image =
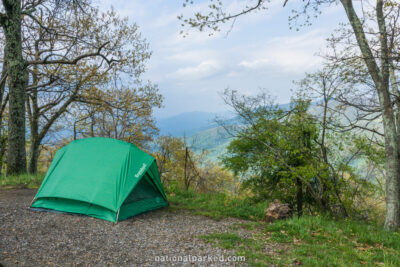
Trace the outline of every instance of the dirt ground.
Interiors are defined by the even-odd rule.
[[[199,236],[217,232],[230,231],[230,227],[239,220],[231,219],[225,219],[218,222],[202,216],[196,216],[184,211],[171,211],[166,208],[143,214],[115,224],[102,220],[89,217],[33,211],[28,208],[35,194],[36,190],[26,189],[0,189],[0,266],[130,266],[234,266],[235,262],[227,262],[228,257],[236,254],[232,251],[223,250],[201,240]]]

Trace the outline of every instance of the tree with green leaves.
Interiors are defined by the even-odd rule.
[[[382,162],[385,158],[382,147],[382,139],[376,129],[376,125],[370,121],[376,118],[377,114],[366,112],[366,106],[361,106],[357,109],[357,105],[347,105],[343,98],[343,91],[355,90],[358,80],[343,73],[344,71],[341,65],[335,64],[325,64],[323,68],[313,73],[307,73],[301,81],[295,83],[297,87],[296,98],[310,101],[313,105],[309,112],[320,130],[320,136],[314,140],[319,148],[321,160],[328,169],[333,191],[338,202],[365,203],[369,200],[372,205],[373,199],[379,198],[384,194],[374,194],[378,190],[374,185],[380,182],[379,174],[382,170]],[[353,199],[343,200],[340,191],[340,185],[345,179],[348,183],[350,177],[352,184],[359,184],[364,186],[355,187],[352,193]],[[363,210],[364,214],[369,212],[359,205],[359,211]],[[371,166],[367,169],[363,169],[365,165]],[[357,166],[354,170],[349,166]],[[348,213],[343,209],[344,214]],[[364,190],[369,186],[369,190]]]
[[[276,105],[271,97],[264,93],[254,96],[240,96],[234,91],[227,90],[224,95],[225,102],[232,107],[239,120],[239,125],[223,125],[228,132],[235,138],[228,147],[228,152],[224,159],[224,164],[242,177],[245,186],[249,187],[256,196],[262,199],[279,199],[288,203],[293,207],[297,207],[297,214],[301,216],[304,204],[309,210],[333,214],[341,217],[352,216],[359,216],[366,211],[356,207],[355,202],[362,202],[364,198],[359,196],[374,194],[369,181],[360,177],[351,165],[360,155],[359,150],[354,144],[353,139],[348,138],[344,135],[333,133],[330,128],[333,124],[323,119],[327,123],[321,124],[316,115],[311,112],[309,99],[299,99],[293,100],[289,109],[283,109]]]
[[[48,133],[62,116],[68,111],[73,103],[87,101],[87,96],[97,88],[107,89],[112,86],[111,77],[119,74],[140,88],[141,84],[139,77],[143,73],[145,62],[150,56],[147,43],[141,36],[135,23],[129,23],[127,18],[119,18],[115,11],[101,12],[87,2],[80,1],[80,6],[69,3],[54,5],[48,5],[46,9],[38,9],[36,16],[41,23],[40,25],[34,24],[25,26],[29,34],[24,35],[24,56],[30,64],[28,66],[29,80],[26,103],[28,119],[30,128],[29,135],[28,172],[35,173],[37,169],[37,161],[42,143]],[[64,54],[56,61],[46,61],[47,58],[57,59],[60,50]],[[77,62],[62,61],[69,58],[73,59],[82,56]],[[97,52],[89,55],[91,51]]]
[[[39,66],[52,66],[54,71],[59,65],[72,66],[86,60],[88,65],[106,66],[121,61],[116,56],[119,45],[114,46],[110,39],[115,37],[103,27],[100,31],[105,30],[102,34],[103,39],[99,37],[98,31],[91,32],[90,27],[94,25],[89,20],[88,12],[92,14],[91,0],[72,0],[68,1],[50,0],[3,0],[0,9],[0,25],[3,29],[4,41],[4,55],[7,59],[8,109],[9,113],[8,126],[7,174],[12,174],[26,172],[26,153],[25,142],[26,136],[25,119],[28,87],[30,89],[33,97],[28,99],[35,101],[34,93],[37,89],[48,86],[55,82],[58,75],[50,75],[41,83],[31,85],[37,81]],[[113,23],[118,24],[115,20],[107,21],[107,18],[95,15],[92,19],[103,20],[103,25],[110,28]],[[37,138],[30,154],[33,160],[30,166],[34,169],[38,143]],[[77,25],[83,31],[77,30]]]
[[[223,159],[224,164],[236,173],[245,177],[245,185],[251,188],[260,197],[266,199],[278,198],[288,203],[293,207],[297,207],[298,216],[302,216],[303,210],[304,194],[314,194],[314,196],[306,197],[319,203],[322,210],[327,208],[325,199],[316,195],[313,183],[314,174],[313,159],[316,152],[316,145],[312,140],[316,138],[317,130],[310,117],[307,113],[308,103],[297,103],[289,113],[279,108],[258,106],[255,111],[246,110],[247,115],[251,117],[251,125],[245,127],[235,133],[236,137],[229,145],[227,149],[227,156]],[[234,99],[233,104],[237,106],[238,102]]]
[[[395,1],[389,1],[377,0],[372,4],[374,21],[373,25],[366,23],[363,16],[365,15],[364,8],[358,9],[352,0],[326,0],[320,1],[313,0],[304,2],[291,18],[292,22],[296,23],[304,17],[304,23],[299,25],[309,24],[311,22],[312,14],[319,15],[325,7],[335,3],[340,3],[346,13],[350,27],[363,63],[372,81],[377,94],[383,125],[386,166],[386,210],[385,229],[397,229],[400,225],[400,182],[399,137],[400,128],[396,123],[396,115],[393,106],[393,96],[390,84],[390,76],[392,63],[398,60],[395,43],[398,30],[397,23],[399,3]],[[268,8],[270,0],[244,1],[243,9],[231,14],[225,10],[223,2],[210,0],[208,13],[197,12],[192,18],[179,17],[185,25],[203,30],[208,29],[219,31],[221,23],[233,22],[239,17],[257,11]],[[283,6],[290,5],[290,1],[286,0],[282,2]],[[185,0],[184,5],[195,2]]]
[[[297,207],[298,216],[302,216],[304,199],[311,200],[307,204],[315,203],[321,210],[326,211],[328,207],[326,198],[320,188],[321,181],[317,182],[313,166],[316,150],[316,145],[313,141],[318,133],[311,116],[307,112],[309,103],[301,101],[295,103],[290,110],[283,110],[275,104],[272,97],[265,93],[254,96],[240,96],[234,91],[225,90],[224,99],[227,104],[232,107],[240,122],[239,126],[222,125],[235,138],[228,147],[228,152],[223,161],[225,165],[243,177],[245,187],[250,187],[260,199],[270,199],[277,198],[288,203],[293,207]]]

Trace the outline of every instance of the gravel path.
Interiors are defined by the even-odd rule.
[[[89,217],[30,211],[28,207],[35,193],[35,190],[25,189],[0,190],[0,265],[9,266],[234,266],[235,262],[220,262],[221,258],[235,255],[234,251],[228,251],[218,248],[197,238],[198,236],[217,232],[231,231],[230,226],[240,220],[230,219],[225,219],[218,222],[202,216],[195,216],[183,211],[173,212],[164,209],[146,213],[121,222],[117,224]],[[181,256],[183,260],[191,255],[192,261],[183,261],[179,262],[167,261],[167,257]],[[203,262],[193,260],[193,256],[207,256]]]

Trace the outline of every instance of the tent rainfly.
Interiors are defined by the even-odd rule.
[[[155,159],[132,144],[113,139],[96,137],[77,140],[57,151],[45,178],[32,203],[31,208],[82,214],[114,222],[120,221],[144,212],[160,208],[168,205],[159,176],[157,165]]]

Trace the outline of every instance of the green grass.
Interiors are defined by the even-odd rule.
[[[230,232],[224,233],[215,233],[200,237],[203,239],[225,249],[234,249],[236,255],[245,256],[250,266],[293,266],[298,265],[307,266],[400,266],[400,233],[383,230],[381,226],[361,221],[349,220],[337,220],[322,216],[304,216],[300,219],[294,218],[287,220],[281,220],[270,224],[262,221],[268,202],[255,204],[246,199],[219,194],[198,194],[190,191],[186,192],[175,190],[167,195],[172,209],[186,209],[198,214],[209,216],[215,219],[220,219],[224,217],[233,217],[247,219],[247,222],[234,224]],[[253,233],[244,237],[238,234],[241,228]]]
[[[363,222],[347,220],[336,221],[327,217],[317,216],[306,216],[300,219],[294,218],[289,220],[279,221],[272,224],[267,224],[251,238],[242,238],[234,233],[212,234],[201,238],[224,248],[235,248],[237,255],[244,255],[251,266],[262,266],[273,264],[280,266],[284,266],[301,264],[303,266],[400,266],[400,234],[396,232],[385,231],[381,227],[367,224]],[[248,224],[244,224],[244,228],[249,229]],[[268,252],[268,247],[274,247]]]
[[[4,175],[0,176],[0,188],[6,188],[21,187],[34,188],[38,188],[43,180],[45,175],[46,174],[39,173],[34,175],[30,174],[14,175],[10,176],[6,176]]]
[[[265,215],[265,210],[268,205],[266,202],[260,203],[253,203],[247,199],[238,198],[219,193],[211,194],[197,193],[191,192],[193,191],[186,192],[175,190],[176,191],[166,195],[171,206],[171,210],[182,209],[190,210],[194,213],[200,215],[208,216],[214,219],[218,220],[224,217],[233,217],[257,221],[262,219]]]

